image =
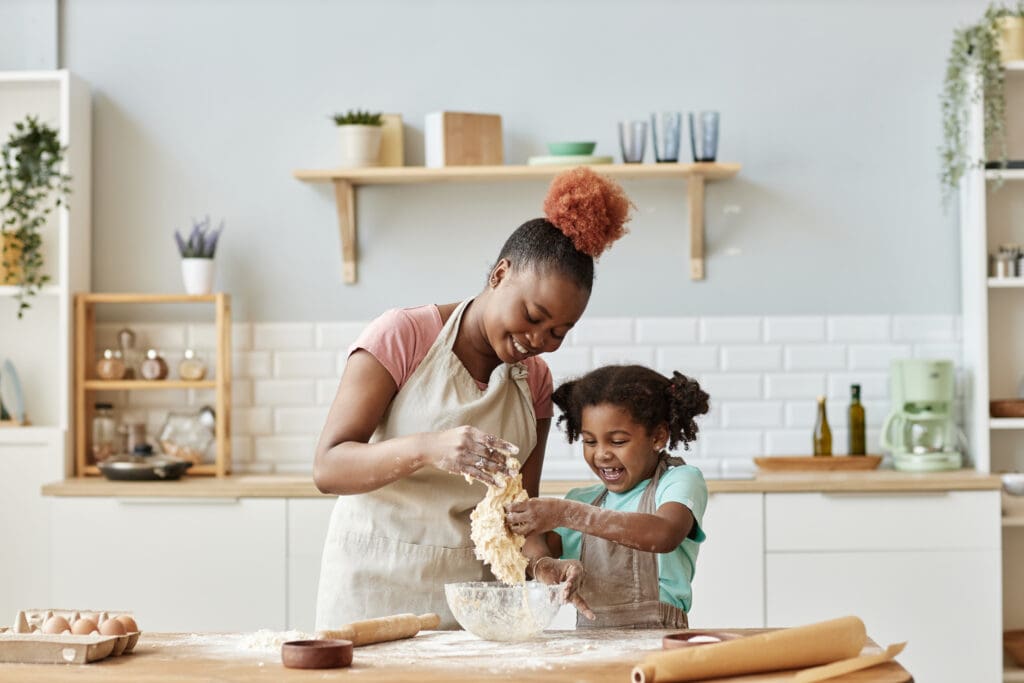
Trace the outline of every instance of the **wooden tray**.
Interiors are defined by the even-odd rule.
[[[882,460],[882,456],[878,455],[850,456],[775,456],[755,457],[754,461],[760,469],[767,471],[836,471],[869,470],[877,469]]]
[[[7,632],[0,634],[0,662],[48,664],[83,664],[104,659],[112,654],[119,639],[126,637],[94,635],[54,635],[37,633],[25,634]]]
[[[1024,417],[1024,399],[999,399],[990,401],[990,417],[1001,418],[1007,418]]]

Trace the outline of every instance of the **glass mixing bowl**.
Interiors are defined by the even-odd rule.
[[[470,582],[445,584],[445,594],[449,607],[457,621],[464,629],[485,640],[504,641],[516,641],[530,639],[545,629],[555,616],[563,603],[562,596],[565,584],[545,584],[534,581],[509,586],[500,582]]]

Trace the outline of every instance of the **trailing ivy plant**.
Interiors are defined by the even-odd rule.
[[[382,113],[371,113],[370,111],[350,110],[345,113],[336,113],[332,117],[336,125],[340,126],[345,125],[360,125],[383,126]]]
[[[941,182],[947,199],[955,192],[960,180],[969,167],[984,167],[986,159],[971,159],[966,148],[968,106],[979,101],[983,102],[983,123],[986,154],[1002,168],[1006,167],[1004,71],[1001,64],[998,42],[998,19],[1008,16],[1024,16],[1024,2],[1019,2],[1014,8],[999,4],[991,4],[979,22],[955,30],[947,65],[941,103],[943,122],[943,143],[941,149]]]
[[[67,150],[60,143],[58,131],[39,121],[37,117],[27,116],[24,121],[16,122],[13,131],[0,150],[0,232],[11,235],[21,248],[16,260],[3,253],[4,266],[20,268],[17,316],[19,320],[30,306],[28,298],[36,294],[50,278],[42,272],[43,263],[41,230],[46,224],[49,214],[56,208],[66,204],[70,189],[71,177],[60,170]]]

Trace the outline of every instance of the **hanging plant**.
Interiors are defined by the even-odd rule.
[[[38,121],[37,117],[27,116],[24,121],[15,123],[15,130],[0,150],[0,232],[4,247],[0,262],[6,271],[16,273],[16,283],[20,288],[17,296],[19,320],[30,306],[28,298],[36,294],[50,278],[42,272],[43,263],[41,231],[54,208],[64,205],[70,192],[70,176],[60,171],[67,149],[60,144],[58,131]]]

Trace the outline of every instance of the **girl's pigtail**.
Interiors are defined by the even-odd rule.
[[[678,442],[682,442],[685,449],[689,449],[689,443],[695,440],[699,429],[694,418],[709,411],[709,396],[694,379],[687,377],[676,371],[673,375],[666,390],[669,402],[668,418],[671,448]]]
[[[581,428],[579,410],[573,401],[573,391],[578,381],[572,380],[561,384],[552,394],[552,402],[558,407],[561,412],[556,424],[564,429],[569,443],[573,443],[578,438]]]

